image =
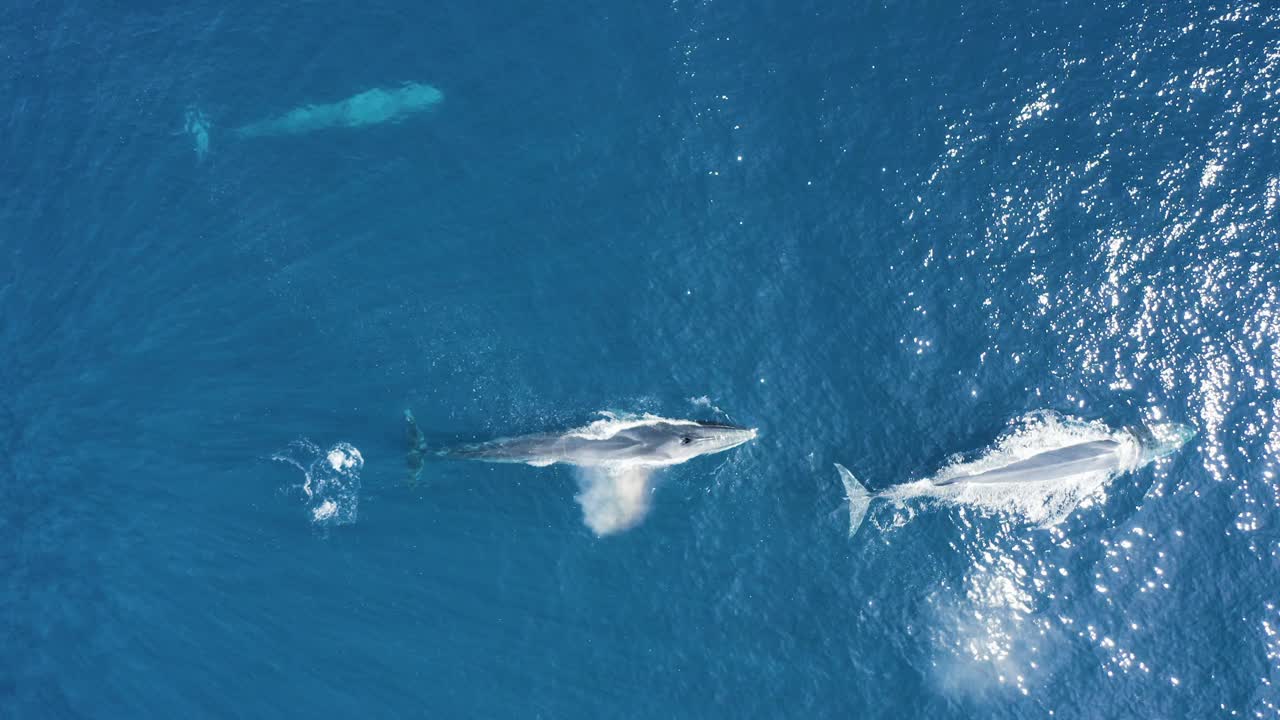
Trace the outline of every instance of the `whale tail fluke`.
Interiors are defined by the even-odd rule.
[[[849,536],[855,535],[863,521],[874,496],[867,490],[847,468],[837,462],[835,466],[839,473],[848,498],[850,515],[850,523]]]
[[[427,450],[427,440],[418,426],[411,410],[404,410],[406,442],[408,448],[406,458],[406,484],[410,487],[416,487],[421,475]]]

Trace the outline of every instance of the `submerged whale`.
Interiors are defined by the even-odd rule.
[[[184,131],[192,137],[198,162],[202,162],[209,150],[209,121],[198,108],[191,107],[187,109],[184,121]]]
[[[1159,424],[1144,428],[1110,431],[1091,424],[1050,416],[1048,425],[1039,426],[985,456],[977,460],[953,464],[932,477],[896,486],[872,495],[844,465],[835,464],[847,493],[850,515],[850,536],[856,533],[874,500],[884,499],[900,506],[915,498],[931,499],[1017,511],[1040,524],[1052,525],[1063,520],[1072,509],[1116,475],[1133,471],[1172,454],[1195,435],[1193,428],[1178,424]]]
[[[253,122],[236,129],[235,134],[241,137],[253,137],[291,135],[338,127],[351,128],[399,121],[413,114],[428,110],[443,100],[443,93],[433,86],[419,83],[407,83],[399,87],[387,89],[374,88],[334,103],[301,106],[281,115]]]
[[[234,129],[231,135],[241,138],[249,138],[294,135],[332,128],[352,128],[398,122],[412,115],[428,110],[443,101],[443,93],[433,86],[419,83],[407,83],[395,88],[373,88],[336,102],[300,106],[281,115],[265,118]],[[192,137],[198,160],[203,160],[210,150],[211,125],[199,108],[189,107],[184,118],[184,132]]]
[[[664,467],[679,464],[700,456],[724,452],[756,438],[756,429],[714,422],[674,419],[650,415],[620,417],[607,413],[587,426],[559,432],[538,433],[458,446],[431,452],[410,411],[405,412],[409,445],[407,463],[411,478],[417,478],[427,457],[500,463],[520,463],[540,467],[563,463],[578,468],[581,491],[577,497],[589,527],[600,536],[627,529],[639,522],[649,507],[653,472]]]

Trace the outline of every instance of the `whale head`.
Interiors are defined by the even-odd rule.
[[[1196,436],[1196,431],[1192,426],[1176,423],[1160,423],[1149,426],[1139,437],[1141,448],[1141,463],[1144,464],[1167,458]]]
[[[723,452],[754,439],[757,435],[757,430],[728,424],[703,421],[690,421],[675,423],[665,423],[661,430],[664,436],[659,452],[677,463],[701,456]]]

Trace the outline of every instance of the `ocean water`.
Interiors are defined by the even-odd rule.
[[[325,3],[16,2],[0,7],[0,188],[0,716],[18,718],[249,717],[1274,717],[1280,709],[1280,485],[1275,476],[1280,444],[1280,10],[1264,2],[1013,2]],[[664,470],[643,523],[603,538],[584,525],[572,469],[432,461],[415,484],[406,481],[403,410],[409,407],[433,444],[584,425],[603,411],[737,421],[761,431],[751,444]],[[1108,480],[1051,528],[979,502],[881,510],[851,539],[838,461],[877,492],[988,453],[1007,437],[1050,446],[1062,436],[1036,422],[1073,429],[1182,421],[1200,434],[1169,460]],[[238,129],[300,109],[313,121],[256,136]],[[420,85],[438,89],[441,101],[397,106]]]

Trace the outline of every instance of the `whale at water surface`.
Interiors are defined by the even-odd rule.
[[[931,477],[871,493],[843,464],[835,464],[848,497],[851,536],[857,532],[874,500],[885,500],[900,507],[916,499],[1016,512],[1041,525],[1056,525],[1084,500],[1101,491],[1112,477],[1133,471],[1173,454],[1196,434],[1191,427],[1174,423],[1155,424],[1151,427],[1113,431],[1099,425],[1048,414],[1037,414],[1031,429],[1011,438],[976,460],[954,463]]]
[[[588,526],[598,535],[612,534],[635,526],[648,510],[653,489],[652,473],[664,467],[680,464],[700,456],[721,453],[756,438],[756,429],[714,422],[665,418],[653,415],[618,416],[608,413],[586,426],[558,432],[539,433],[457,446],[431,452],[411,412],[405,412],[409,449],[407,460],[411,480],[416,480],[427,457],[497,463],[519,463],[540,467],[561,464],[577,467],[581,491],[577,497]]]

